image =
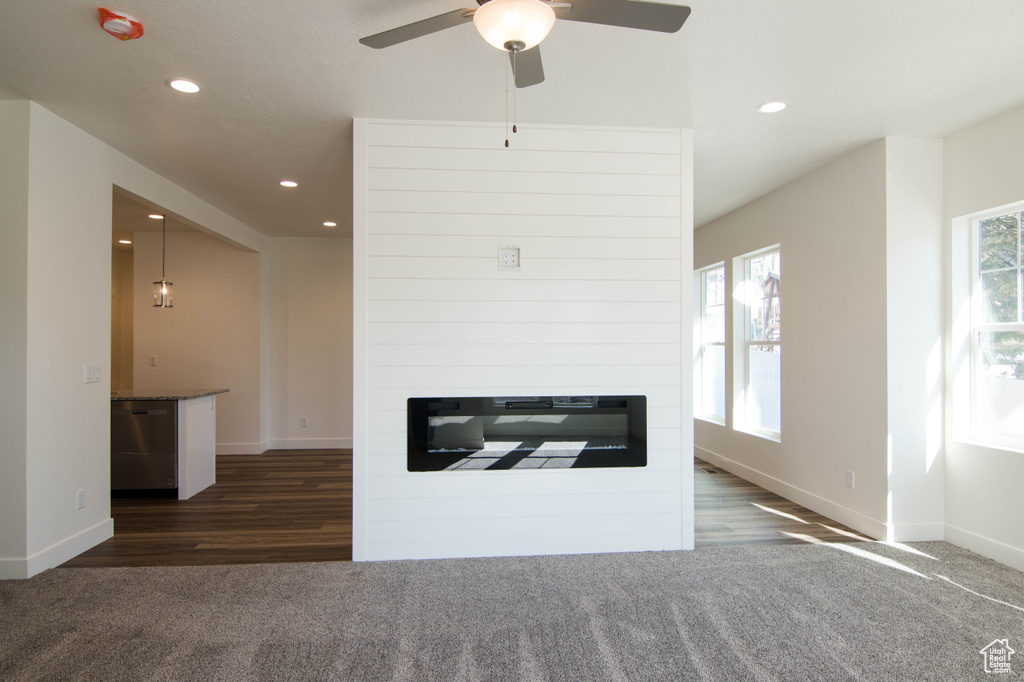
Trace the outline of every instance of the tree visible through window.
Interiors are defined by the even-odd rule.
[[[1022,276],[1022,227],[1024,212],[1014,212],[977,221],[974,298],[974,320],[972,339],[974,360],[973,429],[975,438],[1024,446],[1024,314]]]
[[[725,419],[725,371],[726,365],[725,342],[725,300],[726,294],[724,265],[700,271],[701,306],[700,327],[700,344],[695,370],[695,413],[698,417],[724,423]]]
[[[781,433],[781,251],[777,249],[755,254],[744,259],[744,280],[740,293],[744,308],[745,326],[743,361],[742,405],[743,415],[741,427],[745,430],[772,435]]]

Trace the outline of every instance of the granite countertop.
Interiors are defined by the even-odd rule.
[[[205,389],[185,389],[173,388],[171,389],[146,389],[111,392],[111,401],[138,400],[186,400],[226,393],[230,390],[225,388]]]

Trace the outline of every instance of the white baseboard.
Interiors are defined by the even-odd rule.
[[[353,438],[282,438],[280,439],[270,439],[268,449],[350,449],[353,447]]]
[[[256,443],[226,443],[220,442],[216,443],[215,450],[216,455],[245,455],[260,454],[269,449],[268,440]]]
[[[243,455],[260,454],[272,449],[351,449],[353,445],[353,438],[287,438],[275,439],[271,438],[258,443],[216,443],[216,455]]]
[[[1020,571],[1024,571],[1024,550],[949,524],[945,524],[945,541],[971,551]]]
[[[26,579],[63,563],[113,536],[113,520],[109,518],[26,558],[10,558],[0,559],[0,579]]]
[[[940,541],[945,539],[945,529],[946,527],[944,523],[918,523],[916,524],[895,524],[893,528],[893,541],[902,543],[909,542]]]
[[[888,530],[886,523],[872,518],[822,497],[787,483],[757,470],[708,450],[695,445],[696,457],[773,492],[875,539],[883,540],[887,538]]]

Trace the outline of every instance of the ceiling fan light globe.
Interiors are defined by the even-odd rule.
[[[478,32],[491,45],[504,51],[506,43],[521,43],[525,46],[519,51],[530,49],[538,44],[548,35],[555,21],[554,11],[549,5],[541,0],[488,0],[475,11],[473,19]]]

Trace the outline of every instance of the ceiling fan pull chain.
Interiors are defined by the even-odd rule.
[[[517,85],[513,89],[513,121],[512,130],[513,134],[517,133],[517,129],[516,122],[517,118],[516,101],[516,91],[519,87]],[[517,74],[516,71],[516,58],[519,51],[518,49],[513,49],[512,56],[512,62],[513,80],[515,83]]]
[[[505,117],[505,126],[506,132],[505,147],[509,148],[508,121],[508,107],[509,92],[508,83],[508,69],[503,69],[505,76],[505,105],[504,109]],[[503,68],[504,66],[504,60],[502,60]]]

